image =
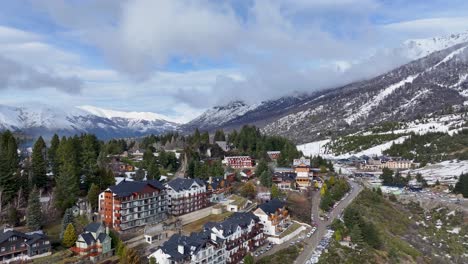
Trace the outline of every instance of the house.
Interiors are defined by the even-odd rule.
[[[222,163],[233,168],[238,169],[248,168],[252,168],[255,166],[255,162],[254,159],[249,156],[233,156],[229,157],[225,157]]]
[[[117,185],[111,186],[99,195],[99,211],[101,219],[107,227],[111,227],[119,231],[124,231],[133,228],[143,226],[147,224],[161,222],[167,218],[167,197],[165,187],[158,180],[138,181],[126,181],[124,180]]]
[[[114,176],[118,176],[123,175],[130,172],[135,172],[135,168],[133,165],[122,162],[119,158],[115,157],[114,157],[108,165],[109,169],[113,172]]]
[[[210,222],[204,225],[204,230],[210,232],[210,236],[213,241],[224,241],[225,245],[226,263],[229,264],[239,263],[249,251],[251,252],[260,246],[264,244],[265,240],[264,235],[262,231],[263,227],[258,217],[251,213],[234,213],[232,216],[222,222],[218,223]]]
[[[147,258],[155,257],[157,264],[169,264],[190,263],[197,264],[201,263],[212,264],[226,264],[225,244],[223,240],[212,239],[209,230],[196,233],[192,233],[188,236],[177,234],[174,235]]]
[[[296,182],[297,174],[295,173],[283,173],[282,175],[281,173],[280,181],[279,181],[276,183],[279,189],[284,191],[285,190],[295,190],[296,188]]]
[[[251,169],[243,169],[240,173],[241,178],[242,176],[242,181],[247,181],[254,177],[254,175],[255,175],[253,170]]]
[[[84,257],[88,257],[94,262],[112,255],[111,242],[111,238],[109,235],[109,229],[101,223],[90,223],[84,228],[84,232],[79,235],[75,247],[70,248],[72,251],[79,255]]]
[[[268,157],[272,160],[277,160],[280,156],[281,152],[279,151],[267,151],[267,153]]]
[[[223,199],[224,199],[225,195],[230,192],[231,188],[231,182],[227,181],[224,176],[220,176],[218,177],[209,177],[209,181],[206,181],[207,195],[210,202],[215,203],[213,202],[218,202]]]
[[[227,152],[231,150],[231,148],[229,144],[225,141],[215,141],[215,144],[219,146],[224,152]]]
[[[288,209],[287,210],[284,202],[278,199],[273,199],[261,205],[253,213],[259,218],[262,225],[264,234],[270,236],[278,236],[291,225],[291,220]]]
[[[304,189],[310,186],[311,184],[310,178],[309,176],[310,170],[311,160],[303,157],[299,159],[294,159],[293,164],[295,172],[297,175],[296,180],[296,184],[297,184],[299,188]]]
[[[169,182],[165,185],[167,192],[168,208],[168,212],[173,215],[177,216],[185,214],[204,208],[208,206],[208,201],[207,188],[205,182],[199,179],[190,179],[178,178]]]
[[[51,245],[50,241],[46,235],[44,235],[42,231],[31,232],[29,233],[24,233],[11,229],[7,229],[3,230],[0,230],[0,263],[7,263],[15,261],[25,261],[41,257],[47,256],[51,254]]]

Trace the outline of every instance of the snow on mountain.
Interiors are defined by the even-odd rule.
[[[160,115],[148,113],[144,113],[140,115],[137,113],[128,113],[89,107],[84,109],[75,107],[65,109],[53,106],[35,103],[31,103],[26,106],[17,107],[0,105],[0,130],[8,129],[13,131],[20,132],[33,136],[41,135],[47,137],[55,133],[63,135],[70,135],[82,133],[93,133],[102,138],[141,136],[149,133],[158,134],[170,131],[177,130],[178,124],[163,119],[159,119]]]
[[[403,49],[407,52],[407,56],[412,59],[418,59],[426,56],[434,52],[442,50],[461,43],[468,42],[468,31],[462,33],[456,34],[452,34],[448,36],[423,39],[412,39],[405,41],[403,45]]]
[[[153,121],[159,120],[163,120],[172,121],[169,117],[151,112],[128,112],[106,109],[88,105],[84,105],[82,106],[78,106],[77,108],[81,109],[90,113],[94,115],[111,119],[114,118],[120,118],[140,120]]]
[[[224,106],[216,106],[206,111],[201,115],[190,122],[191,123],[203,124],[205,126],[220,126],[231,120],[243,115],[249,111],[251,111],[257,108],[259,104],[249,105],[241,101],[234,101]]]

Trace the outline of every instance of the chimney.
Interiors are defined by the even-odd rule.
[[[178,245],[178,251],[180,254],[184,254],[184,246],[182,245]]]

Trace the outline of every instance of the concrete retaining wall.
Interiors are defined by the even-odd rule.
[[[180,219],[182,223],[182,225],[185,225],[200,219],[209,216],[212,212],[212,206],[209,207],[205,208],[204,208],[188,214],[183,215],[178,217]]]
[[[296,230],[290,234],[282,238],[276,237],[268,237],[267,240],[275,244],[281,244],[297,236],[307,228],[303,225],[300,226],[302,227],[300,227]]]

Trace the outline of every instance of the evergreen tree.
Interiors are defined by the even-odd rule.
[[[145,172],[142,168],[138,168],[133,177],[134,180],[136,181],[140,181],[144,180],[145,176]]]
[[[90,188],[88,192],[87,198],[92,210],[97,210],[98,206],[98,200],[100,192],[100,191],[99,187],[95,184],[93,183]]]
[[[20,221],[19,213],[15,206],[10,206],[8,214],[8,224],[13,227],[15,227],[19,225]]]
[[[226,141],[226,138],[223,130],[218,130],[215,132],[214,141]]]
[[[359,244],[363,243],[363,239],[361,230],[359,226],[360,225],[354,225],[351,230],[350,232],[350,236],[353,243],[358,244]]]
[[[0,188],[1,202],[6,204],[11,200],[18,189],[19,188],[17,180],[15,176],[18,174],[19,160],[17,149],[17,144],[15,139],[13,135],[10,131],[3,132],[5,133],[0,133]]]
[[[281,198],[283,194],[282,193],[280,189],[278,188],[276,184],[272,184],[270,194],[271,192],[271,199],[280,198]]]
[[[255,170],[255,174],[259,177],[265,172],[269,172],[269,168],[267,163],[266,161],[262,159],[257,165]]]
[[[48,152],[48,161],[51,167],[53,175],[55,176],[58,175],[59,171],[59,162],[57,154],[58,149],[60,142],[60,140],[57,134],[54,134],[54,135],[51,140],[51,144],[49,149]]]
[[[270,173],[268,172],[270,171],[264,171],[260,176],[260,181],[263,186],[267,187],[271,187],[272,183],[272,178]]]
[[[464,198],[468,198],[468,174],[461,174],[453,190],[453,192],[458,194],[462,194]]]
[[[141,260],[139,254],[135,249],[131,248],[124,247],[122,254],[121,258],[120,256],[120,262],[118,263],[125,264],[140,264],[141,262]]]
[[[156,257],[150,257],[149,260],[149,264],[157,264],[157,262],[155,258]]]
[[[56,184],[55,195],[55,204],[58,209],[63,211],[75,204],[79,190],[79,177],[80,173],[79,152],[79,148],[75,138],[71,138],[69,139],[62,139],[59,146],[58,153],[60,162],[59,175],[55,177]]]
[[[160,170],[158,166],[155,162],[151,163],[150,163],[148,168],[147,175],[147,179],[150,180],[152,179],[159,180],[161,175],[160,172]]]
[[[46,159],[47,161],[46,154],[46,146],[45,142],[42,137],[39,137],[35,143],[33,148],[32,159],[32,177],[31,181],[32,185],[38,188],[42,188],[46,187],[47,183],[47,166]]]
[[[64,233],[62,243],[65,247],[69,248],[75,245],[77,238],[78,237],[74,226],[72,225],[74,224],[69,223]]]
[[[74,222],[74,216],[72,210],[72,208],[67,208],[65,211],[65,212],[62,219],[62,225],[60,235],[60,239],[63,239],[64,233],[66,229],[69,224],[73,224]]]
[[[35,186],[29,196],[27,212],[27,225],[30,230],[35,231],[40,229],[42,224],[42,217],[41,206],[40,202],[39,193],[36,187]]]

